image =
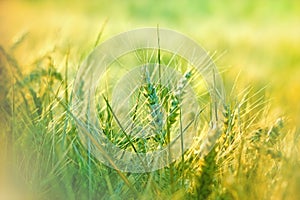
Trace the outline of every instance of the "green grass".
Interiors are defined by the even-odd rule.
[[[53,16],[56,24],[62,18],[66,2],[55,1],[58,5],[41,1],[37,4],[27,1],[21,1],[3,12],[12,9],[11,14],[3,18],[3,22],[11,21],[9,29],[0,28],[1,33],[6,33],[1,37],[0,60],[0,144],[2,148],[0,152],[0,199],[10,199],[6,195],[14,196],[18,199],[300,199],[299,124],[299,51],[298,42],[299,24],[297,20],[299,9],[297,1],[279,1],[275,3],[254,1],[246,4],[236,3],[231,4],[212,2],[173,3],[166,8],[159,1],[153,7],[151,2],[141,3],[126,3],[119,2],[114,6],[107,3],[98,4],[94,1],[81,7],[79,3],[72,4],[72,11],[61,25],[60,33],[50,20]],[[229,50],[221,59],[216,57],[222,53],[211,54],[222,72],[227,98],[224,107],[221,135],[212,149],[206,156],[202,157],[200,152],[201,134],[206,133],[206,128],[198,130],[192,146],[183,156],[169,166],[159,170],[142,174],[126,173],[105,166],[94,157],[91,150],[85,147],[80,139],[74,116],[70,113],[71,107],[72,81],[81,62],[102,39],[110,37],[112,33],[127,30],[131,27],[157,25],[173,28],[193,36],[209,49],[220,51]],[[164,87],[150,82],[141,89],[141,98],[148,105],[143,112],[155,111],[160,106],[171,113],[168,123],[161,127],[160,122],[149,127],[165,137],[153,138],[147,141],[133,140],[132,145],[119,128],[107,102],[105,110],[99,110],[98,114],[102,121],[102,128],[110,140],[123,147],[131,148],[133,144],[141,152],[168,144],[168,128],[177,124],[180,117],[176,95],[168,95],[165,101],[163,97]],[[27,32],[16,28],[21,22],[15,12],[23,13],[26,19],[36,25]],[[103,33],[101,27],[105,17],[114,12],[119,14],[111,16]],[[20,31],[24,32],[12,42],[7,40]],[[130,25],[119,27],[124,21],[130,21]],[[105,99],[100,99],[99,103],[105,104]],[[39,17],[35,16],[33,10],[39,13]],[[187,70],[183,68],[180,72],[184,74]],[[153,116],[152,122],[160,114]],[[67,19],[75,24],[69,25]],[[46,13],[39,12],[39,8]],[[153,62],[167,62],[163,60]],[[204,116],[210,112],[203,112]],[[56,14],[51,13],[54,9]]]
[[[76,127],[76,120],[70,113],[70,102],[71,86],[68,75],[68,55],[65,59],[63,66],[59,72],[51,55],[47,55],[37,60],[32,66],[32,70],[27,74],[22,73],[21,67],[13,56],[1,48],[1,62],[4,70],[11,71],[13,75],[5,82],[6,94],[1,104],[2,122],[1,140],[2,146],[7,146],[3,165],[7,174],[8,186],[12,187],[14,191],[29,199],[171,199],[295,199],[300,193],[296,190],[299,186],[299,175],[297,171],[299,164],[295,155],[299,142],[296,132],[288,126],[288,122],[285,117],[273,115],[268,98],[265,94],[266,89],[256,90],[254,86],[239,86],[239,78],[233,83],[227,102],[224,106],[224,120],[221,136],[212,150],[204,157],[200,156],[199,151],[201,140],[196,138],[192,147],[185,153],[183,158],[162,169],[152,172],[140,174],[125,173],[105,166],[96,159],[88,148],[86,149],[81,142]],[[152,113],[157,114],[158,110],[152,110],[159,107],[162,93],[159,85],[153,85],[147,77],[148,83],[141,88],[141,93]],[[112,123],[114,116],[109,105],[101,116],[107,116],[102,119],[103,129],[107,135],[111,133],[111,141],[119,140]],[[161,134],[165,130],[155,117],[161,115],[153,115],[154,119],[158,124],[152,124],[151,128],[167,138],[156,138],[151,144],[162,145],[168,142],[168,134]],[[138,151],[145,152],[147,144],[133,139],[130,143],[139,147]],[[178,111],[171,107],[173,101],[177,101],[175,96],[170,95],[164,102],[169,110]],[[178,114],[173,113],[167,127],[178,120]],[[126,147],[131,138],[120,137]],[[206,129],[200,130],[199,135]]]

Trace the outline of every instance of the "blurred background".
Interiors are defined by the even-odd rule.
[[[240,1],[236,0],[216,1],[192,0],[182,1],[178,0],[166,1],[151,0],[146,1],[96,0],[85,1],[75,0],[58,1],[42,0],[26,0],[18,1],[0,0],[0,45],[15,56],[26,72],[35,59],[50,52],[55,52],[59,62],[69,48],[70,52],[70,60],[75,70],[94,45],[100,31],[104,29],[100,42],[118,33],[140,27],[154,27],[158,26],[176,30],[189,36],[195,40],[211,54],[223,75],[224,80],[229,88],[231,87],[229,83],[234,81],[238,74],[241,74],[240,83],[252,84],[258,87],[267,86],[274,102],[278,105],[279,112],[289,113],[294,122],[299,122],[298,115],[300,100],[300,3],[296,0],[279,0],[275,1],[267,0]]]

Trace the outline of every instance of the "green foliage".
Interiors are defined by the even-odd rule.
[[[213,188],[217,170],[216,157],[217,153],[215,150],[215,148],[213,148],[204,158],[204,164],[205,165],[201,166],[201,173],[199,177],[197,177],[196,190],[196,198],[199,199],[208,199],[213,192]]]
[[[1,136],[3,144],[10,147],[5,153],[7,160],[8,175],[14,189],[18,192],[25,192],[29,199],[221,199],[297,199],[300,195],[298,189],[300,185],[298,167],[299,169],[299,159],[293,155],[298,152],[299,134],[288,125],[288,120],[284,117],[279,117],[271,113],[268,101],[264,90],[258,90],[248,86],[237,90],[238,80],[234,85],[223,112],[224,118],[221,136],[214,147],[206,156],[202,157],[198,151],[201,141],[195,140],[191,149],[184,154],[183,158],[162,169],[149,173],[140,174],[124,173],[108,167],[99,162],[91,153],[90,149],[83,146],[78,136],[74,118],[70,113],[70,85],[68,75],[68,56],[64,68],[58,67],[52,55],[46,55],[32,64],[32,70],[27,74],[23,74],[13,56],[1,49],[1,64],[7,69],[11,64],[16,72],[11,86],[7,80],[0,82],[5,88],[0,107],[1,113]],[[116,134],[114,125],[116,118],[107,100],[104,111],[99,105],[97,108],[102,130],[111,141],[124,148],[134,145],[139,152],[145,152],[152,148],[149,144],[162,145],[168,143],[168,133],[174,124],[180,120],[180,105],[185,93],[183,89],[193,76],[191,72],[187,70],[177,84],[173,91],[151,82],[149,77],[145,76],[147,84],[140,87],[141,97],[146,99],[148,109],[151,114],[150,122],[154,122],[151,128],[162,136],[161,138],[143,139],[137,139],[130,137],[124,138],[124,133]],[[163,117],[167,117],[166,124],[163,123]],[[132,116],[134,122],[134,112]],[[165,110],[167,114],[161,111]]]

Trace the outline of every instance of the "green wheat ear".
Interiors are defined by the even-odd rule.
[[[171,126],[175,123],[178,119],[177,119],[180,113],[180,108],[182,101],[182,100],[184,93],[184,89],[186,86],[192,75],[192,73],[191,71],[187,71],[180,79],[177,84],[176,88],[171,97],[171,98],[168,115],[168,125]]]
[[[153,132],[157,135],[158,135],[162,134],[163,128],[163,117],[162,106],[160,102],[160,100],[157,94],[157,88],[151,81],[149,72],[147,67],[145,67],[144,81],[146,82],[145,86],[143,88],[143,93],[142,93],[146,99],[146,104],[151,114],[149,121],[150,121],[150,126]],[[161,138],[161,142],[163,142],[163,138]]]

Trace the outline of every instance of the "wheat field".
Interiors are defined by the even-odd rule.
[[[11,1],[1,0],[0,6],[0,199],[141,199],[300,199],[300,160],[298,155],[300,146],[300,14],[300,3],[296,1],[208,1],[127,1],[73,1],[21,0]],[[108,167],[99,160],[80,138],[76,118],[70,110],[72,102],[72,91],[76,73],[89,54],[99,45],[116,34],[136,28],[157,26],[181,32],[194,40],[204,48],[215,63],[222,78],[226,97],[222,105],[220,137],[216,138],[215,144],[205,156],[199,156],[201,137],[195,137],[190,148],[184,152],[182,157],[163,168],[145,173],[130,173]],[[170,141],[172,127],[180,123],[178,98],[169,91],[164,94],[165,88],[149,81],[145,87],[141,87],[141,99],[145,101],[145,108],[157,115],[149,115],[155,123],[142,121],[154,132],[159,132],[161,136],[146,140],[130,140],[128,135],[120,134],[118,119],[106,98],[99,100],[106,108],[98,110],[101,128],[111,142],[123,148],[131,148],[134,153],[150,151],[166,146]],[[186,67],[174,67],[181,70],[183,76],[179,80],[183,83],[194,83],[193,72],[189,73]],[[162,114],[154,109],[160,106],[171,112],[165,123],[159,121]],[[119,71],[112,71],[113,76],[107,75],[108,82],[121,75]],[[205,128],[196,129],[196,136],[201,135]],[[136,110],[142,117],[146,110]],[[185,65],[180,59],[176,64]],[[160,58],[153,61],[161,63]]]

